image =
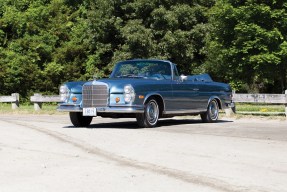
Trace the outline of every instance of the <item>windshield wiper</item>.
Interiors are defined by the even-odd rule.
[[[132,74],[127,74],[125,75],[121,75],[115,77],[117,78],[144,78],[144,76],[140,76]]]

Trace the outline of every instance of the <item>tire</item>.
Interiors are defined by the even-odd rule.
[[[219,115],[219,108],[218,103],[214,98],[213,101],[212,99],[208,105],[207,110],[208,111],[202,114],[200,114],[201,116],[202,121],[206,123],[210,123],[217,122]]]
[[[75,127],[85,127],[89,126],[93,118],[92,116],[84,116],[83,117],[82,112],[70,112],[69,115],[70,115],[70,119],[72,123]]]
[[[136,117],[138,125],[143,128],[149,128],[156,127],[156,126],[158,122],[160,111],[158,103],[153,97],[146,102],[144,109],[144,113],[137,114]]]

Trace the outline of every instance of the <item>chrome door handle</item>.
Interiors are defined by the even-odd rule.
[[[199,91],[199,89],[198,88],[194,88],[193,91]]]

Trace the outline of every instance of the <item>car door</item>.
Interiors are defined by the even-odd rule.
[[[190,112],[194,112],[198,111],[199,106],[198,105],[198,90],[199,92],[198,84],[188,81],[183,81],[181,80],[175,65],[174,66],[173,72],[172,89],[172,106],[172,110],[176,112],[185,112],[183,111]]]
[[[206,111],[208,103],[208,101],[210,97],[210,91],[209,86],[210,88],[210,84],[211,83],[202,81],[198,81],[193,83],[196,84],[197,89],[198,93],[196,97],[197,103],[197,109],[200,111]]]
[[[199,91],[197,84],[191,83],[187,81],[183,81],[177,80],[179,81],[173,81],[172,86],[173,92],[174,110],[183,110],[193,112],[198,110],[199,106],[198,89]]]

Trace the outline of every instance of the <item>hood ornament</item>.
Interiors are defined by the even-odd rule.
[[[97,75],[93,75],[93,79],[92,83],[93,85],[97,84]]]

